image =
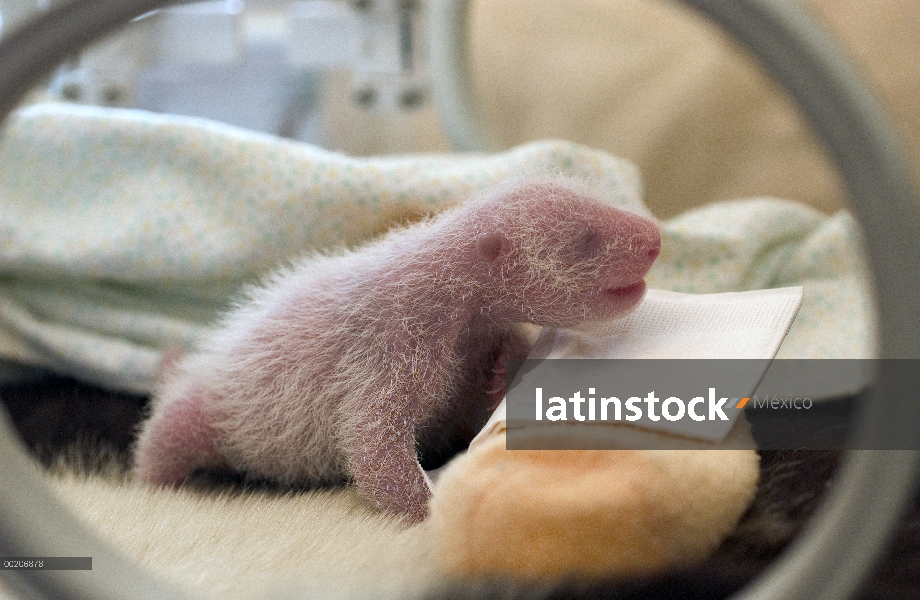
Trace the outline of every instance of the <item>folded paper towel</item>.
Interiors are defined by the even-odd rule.
[[[754,368],[740,374],[745,377],[732,388],[744,394],[753,395],[790,327],[802,301],[801,286],[775,289],[711,294],[688,294],[651,289],[634,311],[621,318],[589,323],[575,328],[544,328],[528,358],[538,360],[569,359],[747,359]],[[741,411],[727,411],[728,420],[707,422],[704,427],[694,421],[642,420],[631,425],[721,442],[731,430]],[[507,428],[507,399],[498,408],[472,444]],[[525,378],[536,379],[541,365],[528,372]]]
[[[776,354],[801,304],[804,290],[799,286],[782,288],[708,294],[692,294],[650,289],[641,303],[625,317],[602,322],[593,322],[570,329],[545,328],[529,357],[536,358],[683,359],[772,359]]]

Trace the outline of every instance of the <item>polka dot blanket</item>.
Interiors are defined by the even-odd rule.
[[[638,174],[629,162],[561,140],[537,142],[491,155],[431,155],[353,158],[311,146],[206,121],[137,111],[44,104],[18,110],[5,123],[0,142],[0,352],[7,375],[26,366],[49,370],[115,389],[148,393],[155,382],[162,353],[172,347],[188,348],[242,287],[295,255],[368,241],[390,227],[444,209],[511,175],[548,171],[589,179],[610,204],[645,214]],[[846,212],[829,217],[791,201],[752,199],[711,205],[662,223],[663,251],[647,280],[653,288],[702,293],[804,285],[804,304],[778,356],[801,358],[865,358],[874,354],[873,310],[856,224]]]

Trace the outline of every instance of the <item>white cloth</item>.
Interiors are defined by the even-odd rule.
[[[590,180],[609,204],[647,215],[637,170],[629,163],[603,152],[562,141],[535,142],[497,154],[356,158],[203,120],[125,110],[91,108],[60,104],[29,107],[9,116],[0,139],[0,377],[5,362],[55,371],[108,387],[146,393],[154,385],[161,354],[170,347],[190,347],[241,287],[297,254],[367,241],[397,221],[442,210],[509,176],[548,171]],[[844,212],[829,217],[795,202],[761,198],[714,204],[661,223],[662,251],[646,280],[650,287],[688,293],[728,292],[801,285],[805,291],[801,311],[778,355],[787,358],[869,358],[876,354],[872,296],[854,219]]]

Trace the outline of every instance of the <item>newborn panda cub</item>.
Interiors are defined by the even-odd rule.
[[[382,508],[417,523],[427,517],[430,485],[418,457],[446,456],[469,441],[504,395],[504,361],[527,356],[529,349],[518,323],[563,327],[627,313],[645,293],[644,277],[660,251],[659,230],[652,220],[600,203],[574,181],[532,178],[510,181],[426,222],[400,229],[358,250],[305,257],[252,289],[201,341],[197,350],[167,366],[135,446],[135,477],[152,485],[179,485],[196,469],[229,469],[289,485],[313,485],[352,481],[362,494]]]

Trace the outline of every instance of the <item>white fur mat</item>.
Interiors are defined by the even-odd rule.
[[[118,477],[66,475],[46,477],[51,488],[71,510],[115,548],[161,578],[198,595],[224,599],[277,598],[410,598],[435,585],[440,578],[434,564],[424,526],[408,527],[372,508],[348,488],[285,494],[276,492],[210,493],[187,489],[154,491],[121,481]],[[0,599],[17,598],[5,588],[0,579]]]

